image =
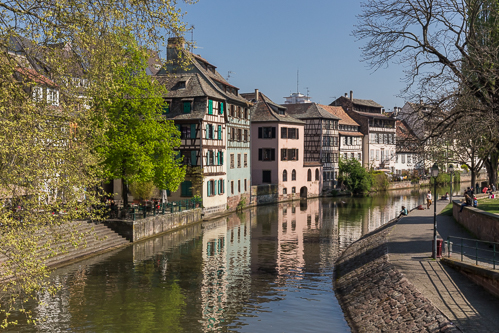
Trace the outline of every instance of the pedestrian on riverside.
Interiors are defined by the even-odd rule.
[[[431,190],[429,190],[426,197],[427,201],[427,209],[429,209],[432,203],[432,197]]]
[[[469,194],[468,195],[468,191],[467,190],[464,194],[465,200],[461,205],[461,208],[459,212],[461,213],[465,205],[466,206],[471,206],[472,204],[472,200]]]
[[[478,202],[476,197],[474,197],[473,200],[473,207],[477,208],[478,206]]]
[[[402,210],[400,212],[401,215],[406,216],[408,215],[408,212],[405,206],[402,206]]]
[[[496,191],[496,187],[495,184],[491,184],[491,188],[494,193]]]
[[[475,186],[476,190],[475,193],[479,193],[479,185],[477,181]]]

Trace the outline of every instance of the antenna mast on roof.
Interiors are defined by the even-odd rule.
[[[194,25],[191,25],[191,54],[193,51],[194,43],[193,34],[195,27]]]
[[[297,95],[299,92],[299,70],[297,70]]]
[[[228,71],[227,79],[225,80],[229,81],[229,79],[231,76],[231,74],[236,74],[236,73],[232,71]]]
[[[308,98],[309,96],[309,89],[310,88],[306,87],[307,95]]]

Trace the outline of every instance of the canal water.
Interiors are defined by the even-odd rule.
[[[195,225],[55,270],[50,278],[62,288],[54,295],[40,293],[40,303],[29,305],[39,323],[36,327],[25,325],[22,316],[18,316],[19,324],[9,331],[36,332],[207,332],[211,331],[234,332],[350,332],[333,290],[333,264],[342,249],[362,236],[397,216],[402,205],[411,208],[424,203],[426,190],[399,190],[365,198],[345,197],[313,199],[257,207],[213,221]],[[449,190],[441,188],[439,196]]]

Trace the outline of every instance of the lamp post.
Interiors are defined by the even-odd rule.
[[[448,168],[448,170],[450,173],[450,203],[452,204],[453,193],[452,192],[453,179],[452,178],[454,171],[454,169],[453,164],[450,164]]]
[[[433,259],[437,259],[437,230],[436,209],[436,200],[437,196],[436,189],[436,181],[439,171],[437,163],[436,163],[432,166],[431,171],[431,176],[433,177],[434,181],[434,229],[434,233],[433,237],[434,241],[433,248]]]

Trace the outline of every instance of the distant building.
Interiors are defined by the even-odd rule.
[[[424,166],[424,160],[422,154],[423,150],[420,149],[419,142],[417,137],[404,120],[396,120],[397,138],[396,152],[395,165],[395,173],[400,175],[405,172],[412,173],[416,170],[423,172]]]
[[[306,162],[318,162],[322,163],[323,169],[323,177],[322,182],[324,190],[332,189],[336,185],[335,182],[338,171],[339,138],[338,133],[340,118],[326,110],[327,106],[320,105],[315,103],[310,103],[306,104],[285,104],[287,113],[298,119],[305,121],[304,134],[304,144],[305,150],[304,157]]]
[[[377,169],[387,169],[394,173],[395,169],[396,141],[396,131],[395,118],[387,116],[384,112],[383,106],[371,100],[357,99],[353,99],[353,93],[351,90],[349,99],[346,94],[329,105],[334,106],[341,106],[344,110],[354,121],[360,125],[360,131],[364,136],[362,152],[362,162],[365,167]]]
[[[253,157],[252,164],[252,185],[271,184],[278,184],[279,200],[291,199],[297,197],[307,197],[319,195],[321,190],[321,179],[322,167],[320,162],[307,162],[304,158],[304,130],[305,122],[293,117],[286,112],[286,108],[273,102],[263,94],[256,89],[255,93],[240,94],[254,104],[251,110],[251,152]]]
[[[288,97],[284,97],[285,101],[284,105],[285,104],[295,104],[312,103],[311,101],[311,97],[307,96],[304,95],[298,92],[297,93],[293,93]]]

